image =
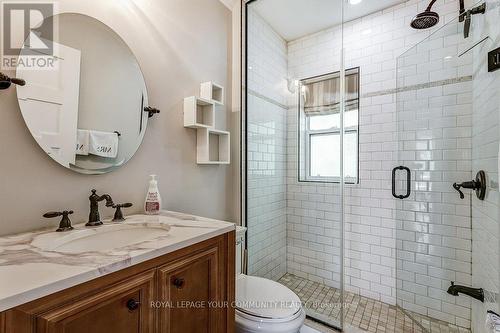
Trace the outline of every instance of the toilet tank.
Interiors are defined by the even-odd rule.
[[[243,264],[244,260],[243,259],[244,255],[245,243],[245,237],[247,228],[245,227],[240,226],[236,226],[236,275],[242,274],[243,270]]]

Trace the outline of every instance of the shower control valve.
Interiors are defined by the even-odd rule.
[[[480,200],[484,200],[486,191],[486,181],[485,172],[482,170],[477,173],[477,174],[475,179],[471,181],[468,181],[460,183],[455,183],[453,184],[453,188],[458,191],[461,199],[464,199],[465,196],[461,190],[463,188],[475,190],[476,194],[476,195]]]

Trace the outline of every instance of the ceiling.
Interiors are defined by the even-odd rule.
[[[288,41],[294,40],[309,34],[320,31],[329,27],[337,25],[342,22],[341,5],[344,0],[257,0],[250,5],[272,26],[275,31]],[[344,21],[349,21],[361,17],[406,1],[407,0],[365,0],[355,6],[344,1],[345,15]]]

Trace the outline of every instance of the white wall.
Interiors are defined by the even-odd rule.
[[[75,213],[72,217],[73,222],[84,222],[88,215],[88,197],[92,188],[96,188],[100,193],[109,192],[117,202],[133,201],[134,205],[127,213],[141,212],[149,173],[158,173],[165,208],[210,217],[235,221],[239,215],[237,208],[238,194],[233,192],[233,169],[238,167],[235,159],[230,166],[197,166],[196,161],[196,132],[182,127],[182,108],[184,96],[199,94],[199,83],[212,80],[230,88],[231,78],[231,12],[217,0],[170,0],[76,1],[66,0],[58,2],[61,12],[77,12],[95,17],[111,27],[123,38],[136,56],[143,71],[148,89],[150,103],[162,110],[160,116],[152,118],[142,145],[129,163],[117,171],[107,175],[95,176],[80,175],[59,166],[43,153],[27,130],[18,107],[14,88],[0,93],[0,102],[3,117],[0,123],[0,152],[1,164],[0,183],[3,193],[1,204],[0,234],[8,234],[51,225],[56,226],[59,221],[42,219],[41,215],[50,210],[74,209]],[[222,108],[217,111],[218,123],[223,128],[230,128],[234,115]],[[112,210],[102,207],[100,212],[105,216],[112,216]],[[237,146],[237,134],[233,131],[233,144]],[[226,104],[231,105],[230,94],[226,94]]]

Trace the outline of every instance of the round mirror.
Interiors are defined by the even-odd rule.
[[[100,174],[109,172],[123,165],[134,155],[141,143],[147,126],[148,113],[143,110],[148,105],[145,81],[136,58],[123,40],[110,28],[96,19],[81,14],[65,13],[45,19],[38,30],[39,34],[31,34],[26,39],[18,60],[16,76],[26,80],[26,86],[17,86],[18,102],[25,121],[32,135],[43,150],[53,159],[65,167],[78,172],[88,174]]]

